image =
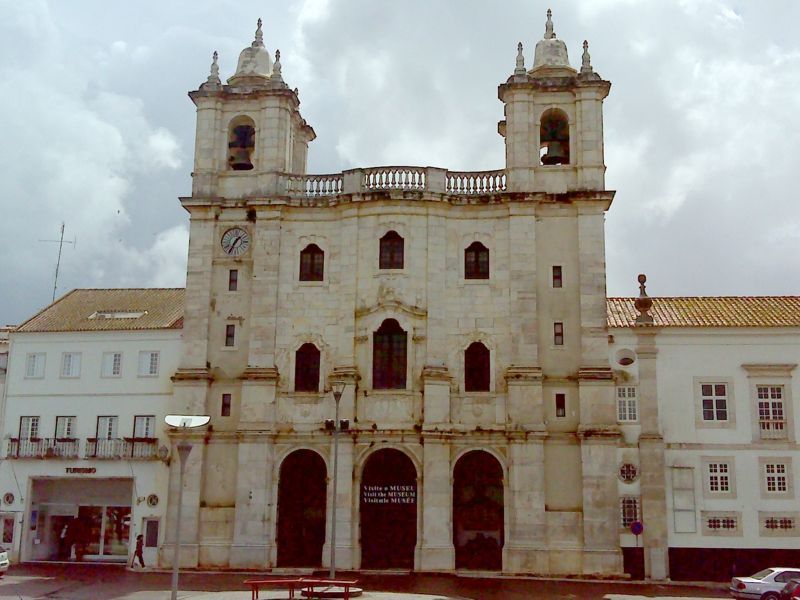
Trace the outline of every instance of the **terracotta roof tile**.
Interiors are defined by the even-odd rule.
[[[75,289],[63,296],[18,327],[16,331],[25,332],[102,331],[129,330],[176,329],[182,328],[184,303],[184,288],[126,288],[124,289]],[[112,316],[104,317],[102,313],[142,313],[137,317],[119,318]]]
[[[721,297],[653,297],[653,306],[649,313],[654,317],[654,325],[666,327],[800,327],[800,296],[723,296]],[[632,327],[638,314],[634,306],[635,298],[607,298],[607,319],[609,327]]]

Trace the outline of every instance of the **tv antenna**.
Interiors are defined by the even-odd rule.
[[[63,246],[65,244],[72,244],[74,249],[77,244],[77,240],[76,236],[72,241],[64,241],[65,223],[62,221],[60,232],[60,239],[56,240],[39,240],[40,242],[55,243],[59,243],[59,248],[57,262],[55,271],[53,293],[52,301],[55,301],[58,277]]]

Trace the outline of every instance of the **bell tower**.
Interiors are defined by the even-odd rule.
[[[238,434],[249,435],[266,421],[273,422],[278,373],[275,363],[277,296],[280,250],[281,200],[288,195],[287,183],[293,174],[305,174],[308,145],[316,136],[299,112],[298,91],[284,83],[279,49],[272,58],[265,46],[260,18],[253,42],[240,53],[235,73],[223,84],[215,51],[207,80],[189,94],[197,109],[196,138],[191,197],[180,198],[183,207],[191,214],[181,361],[174,376],[173,411],[179,414],[208,414],[213,416],[203,445],[192,453],[186,466],[188,474],[182,505],[181,565],[224,564],[234,567],[262,568],[270,564],[270,515],[271,471],[266,443],[227,443]],[[177,467],[172,466],[168,513],[171,522],[177,515]],[[219,522],[232,532],[229,549],[223,555],[215,554]],[[162,549],[161,563],[170,565],[174,541],[170,532]],[[227,467],[238,463],[238,470]]]
[[[314,131],[300,115],[298,92],[290,89],[283,79],[279,49],[275,53],[274,63],[264,44],[261,19],[259,19],[254,41],[240,53],[235,74],[222,85],[215,51],[208,80],[189,95],[197,108],[196,142],[193,175],[193,196],[239,198],[286,192],[279,189],[280,173],[305,174],[308,143],[315,138]]]
[[[522,43],[518,44],[517,64],[513,74],[499,89],[499,98],[505,105],[505,119],[499,122],[498,131],[505,139],[508,191],[541,191],[551,193],[563,193],[568,191],[605,189],[604,174],[602,102],[609,92],[611,84],[600,77],[592,68],[588,51],[588,42],[584,41],[580,72],[570,66],[566,44],[557,38],[553,28],[552,13],[548,8],[544,38],[536,43],[533,65],[529,71],[525,69]]]

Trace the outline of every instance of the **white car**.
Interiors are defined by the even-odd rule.
[[[7,552],[4,548],[0,547],[0,578],[7,572],[10,563]]]
[[[800,568],[772,567],[763,570],[753,575],[745,577],[733,577],[729,590],[732,597],[741,600],[778,600],[782,589],[791,579],[800,578]]]

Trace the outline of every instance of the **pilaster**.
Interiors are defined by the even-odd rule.
[[[258,368],[248,367],[241,376],[241,407],[239,429],[262,429],[265,423],[274,424],[276,420],[276,411],[278,372],[274,367],[266,368]]]
[[[423,396],[424,405],[423,409],[424,421],[423,426],[424,430],[435,429],[445,429],[450,428],[451,420],[450,389],[452,377],[446,366],[433,366],[429,365],[423,368],[422,379],[424,391]]]
[[[235,518],[233,540],[230,552],[230,567],[235,568],[261,569],[270,568],[272,543],[276,536],[270,508],[274,503],[274,484],[273,480],[274,464],[274,445],[262,436],[254,436],[243,434],[238,442]]]
[[[332,502],[337,502],[336,545],[336,568],[344,570],[352,570],[358,568],[355,563],[357,532],[355,525],[357,512],[359,508],[358,490],[354,484],[354,468],[355,448],[353,440],[349,436],[340,434],[338,449],[338,474],[335,492],[333,488],[333,462],[334,450],[332,436],[330,442],[330,458],[328,485],[329,490],[326,514],[326,536],[322,554],[322,566],[326,569],[330,568],[330,555],[332,512]]]
[[[540,437],[522,437],[511,440],[508,447],[509,455],[508,510],[510,511],[508,533],[504,548],[503,571],[511,573],[548,573],[549,562],[546,537],[547,533],[547,521],[545,511],[545,488],[544,435]]]
[[[253,257],[253,275],[251,287],[251,311],[248,366],[252,368],[274,368],[275,362],[280,244],[280,209],[258,208],[254,230]]]
[[[659,580],[667,579],[669,575],[668,540],[665,469],[665,445],[660,429],[657,387],[657,355],[656,338],[658,330],[651,326],[644,325],[633,328],[637,338],[636,352],[639,363],[638,367],[639,379],[639,414],[641,426],[641,433],[639,439],[640,480],[645,566],[645,578]]]
[[[420,569],[424,571],[452,571],[455,567],[455,553],[453,544],[452,487],[452,479],[450,457],[450,440],[430,436],[425,438],[423,462],[422,493],[421,503],[422,509],[422,542],[420,550]]]
[[[508,392],[507,409],[507,428],[512,429],[535,430],[544,430],[543,391],[542,385],[543,377],[541,368],[534,366],[511,366],[506,371],[506,379]]]

